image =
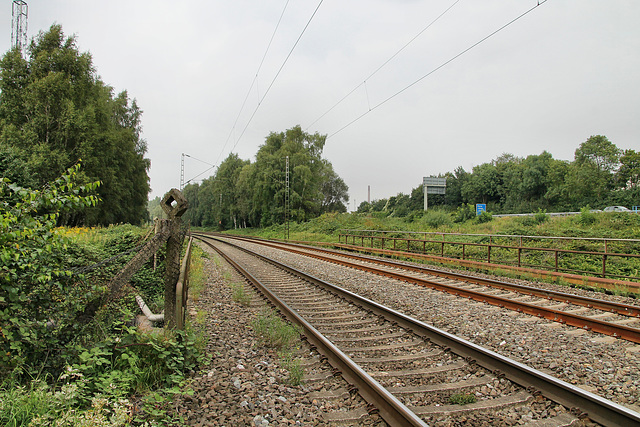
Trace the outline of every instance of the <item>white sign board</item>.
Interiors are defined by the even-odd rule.
[[[428,207],[428,194],[445,194],[446,186],[446,178],[428,177],[423,177],[424,203],[424,210],[426,211]]]

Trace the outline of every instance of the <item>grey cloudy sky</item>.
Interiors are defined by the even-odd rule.
[[[185,160],[185,180],[191,179],[209,167],[195,158],[216,165],[233,150],[243,159],[252,159],[267,135],[299,125],[308,132],[330,135],[323,153],[350,188],[350,210],[367,198],[367,186],[371,186],[371,200],[408,192],[422,182],[422,177],[485,163],[506,152],[521,156],[549,151],[555,158],[572,160],[575,149],[591,135],[605,135],[620,148],[640,150],[640,2],[632,0],[548,0],[511,25],[438,70],[440,66],[536,5],[539,0],[324,0],[251,122],[247,123],[320,1],[290,0],[243,112],[239,112],[287,0],[179,1],[151,0],[29,0],[29,38],[57,22],[67,35],[75,34],[81,51],[90,51],[99,76],[118,92],[126,89],[144,111],[143,128],[151,163],[151,198],[179,186],[181,152],[193,156]],[[9,49],[11,30],[11,0],[4,0],[0,17],[2,53]],[[376,74],[367,77],[451,5],[451,9]],[[427,74],[425,78],[383,104],[379,104]],[[319,120],[339,100],[356,87],[354,93]]]

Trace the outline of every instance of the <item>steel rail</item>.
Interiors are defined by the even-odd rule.
[[[434,275],[450,279],[464,281],[500,289],[505,289],[560,302],[570,303],[596,309],[613,312],[622,315],[632,317],[640,317],[640,307],[587,297],[548,290],[491,279],[440,270],[422,266],[418,266],[361,255],[354,255],[321,248],[309,248],[308,246],[289,243],[278,242],[279,245],[301,248],[340,256],[352,259],[361,260],[391,267],[404,269],[421,273]],[[258,239],[269,246],[273,242]]]
[[[285,249],[268,242],[261,242],[260,244],[285,250],[302,255],[308,256],[325,261],[369,272],[391,278],[442,291],[457,296],[465,297],[470,299],[527,314],[532,315],[583,329],[592,331],[638,343],[640,343],[640,329],[591,318],[555,309],[517,301],[502,297],[487,294],[440,283],[432,280],[414,277],[403,274],[350,262],[294,249]],[[476,281],[473,276],[463,276],[465,281]],[[397,263],[394,267],[403,268],[407,265]],[[344,255],[353,258],[357,257]],[[569,298],[565,297],[564,302]]]
[[[326,357],[331,365],[338,369],[345,380],[356,387],[359,394],[368,402],[374,405],[383,419],[392,426],[426,426],[428,425],[394,396],[326,338],[309,323],[301,317],[257,279],[218,248],[201,239],[206,244],[215,250],[254,286],[292,322],[299,325],[303,328],[305,337],[316,349],[320,353]],[[261,258],[266,261],[273,263],[267,259],[256,254],[251,254]],[[292,274],[299,276],[303,273],[298,272]],[[239,249],[243,248],[230,244]]]
[[[588,417],[601,425],[626,427],[632,425],[640,425],[640,414],[613,402],[499,354],[389,308],[339,287],[326,282],[271,259],[231,243],[224,241],[225,243],[277,266],[309,282],[328,289],[342,297],[354,301],[363,308],[379,315],[420,336],[446,348],[458,355],[498,374],[503,374],[508,379],[532,391],[536,390],[546,397]],[[211,239],[220,240],[210,236],[205,236]],[[309,330],[317,332],[312,326]],[[340,352],[345,358],[350,360],[347,356]]]

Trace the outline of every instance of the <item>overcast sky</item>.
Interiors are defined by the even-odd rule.
[[[299,124],[308,132],[329,135],[323,153],[350,188],[350,210],[367,199],[367,187],[371,185],[371,200],[409,192],[426,176],[442,174],[461,166],[468,171],[507,152],[522,157],[547,150],[557,159],[573,160],[575,149],[592,135],[605,135],[621,149],[640,149],[640,0],[549,0],[537,7],[538,0],[324,0],[275,81],[275,77],[318,5],[319,0],[289,0],[262,0],[194,1],[136,0],[28,0],[28,39],[58,22],[66,35],[76,35],[80,51],[90,51],[99,76],[117,92],[127,90],[144,112],[142,120],[151,166],[151,198],[180,185],[181,152],[193,156],[185,159],[185,181],[192,178],[227,157],[232,150],[242,158],[254,161],[256,152],[271,131],[280,132]],[[8,51],[11,37],[11,0],[2,0],[0,50]],[[532,8],[531,12],[455,59],[460,53]],[[282,20],[253,86],[254,78],[283,10]],[[374,72],[434,20],[433,24],[379,71]],[[317,120],[354,88],[354,92],[328,114]],[[423,77],[419,82],[391,99],[384,101]]]

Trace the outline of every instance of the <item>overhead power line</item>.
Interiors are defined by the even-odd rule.
[[[349,92],[328,110],[304,129],[305,131],[319,121],[339,105],[359,88],[364,85],[366,90],[366,81],[373,77],[376,74],[390,62],[414,41],[441,18],[461,0],[457,0],[427,25],[382,64],[359,84]]]
[[[320,0],[320,1],[296,41],[273,79],[267,89],[263,96],[258,103],[256,107],[235,144],[234,145],[231,151],[235,150],[236,147],[253,119],[259,108],[286,64],[311,22],[322,4],[324,0]]]
[[[264,53],[261,61],[259,65],[249,89],[245,97],[239,112],[235,120],[231,130],[219,155],[215,163],[218,163],[234,131],[243,110],[254,86],[255,85],[260,71],[266,58],[268,52],[281,22],[290,0],[287,0],[274,30],[272,34],[267,47]]]
[[[333,133],[327,136],[327,139],[332,137],[361,119],[372,111],[383,105],[389,101],[407,90],[455,60],[493,36],[517,21],[548,1],[549,0],[539,0],[537,4],[520,15],[467,48],[435,68],[405,87],[369,109],[369,110],[362,114]]]

